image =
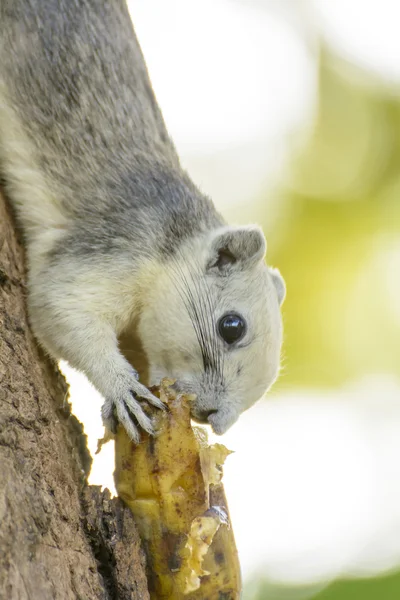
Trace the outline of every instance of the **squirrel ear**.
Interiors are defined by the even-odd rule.
[[[234,265],[241,267],[241,268],[251,266],[264,259],[266,251],[266,241],[263,233],[260,227],[253,225],[252,226],[226,227],[217,230],[211,244],[211,258],[209,264],[209,268],[216,267],[222,271],[227,267]]]
[[[285,282],[278,269],[269,267],[269,271],[277,293],[279,304],[282,305],[286,295],[286,287]]]

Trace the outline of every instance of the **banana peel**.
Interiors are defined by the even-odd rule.
[[[158,411],[154,416],[158,433],[154,436],[143,435],[143,441],[138,445],[134,445],[120,426],[115,437],[116,449],[115,481],[117,492],[133,513],[147,558],[149,592],[152,600],[238,600],[241,596],[242,584],[238,556],[221,479],[223,463],[230,452],[222,444],[208,445],[206,430],[196,427],[192,428],[190,421],[190,397],[176,394],[170,387],[172,381],[164,380],[159,388],[152,389],[166,405],[167,411]]]

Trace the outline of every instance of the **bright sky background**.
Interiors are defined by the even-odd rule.
[[[247,203],[249,221],[253,220],[251,200],[268,180],[272,185],[285,164],[286,152],[294,137],[307,131],[316,103],[316,56],[314,50],[319,31],[344,59],[357,63],[397,89],[400,83],[400,2],[396,0],[247,0],[132,0],[131,5],[135,26],[146,57],[153,84],[169,128],[183,160],[196,182],[211,195],[225,214],[234,203]],[[340,574],[371,574],[400,563],[400,384],[392,379],[376,380],[372,378],[331,394],[304,391],[274,397],[247,412],[222,441],[236,453],[226,460],[225,482],[244,574],[259,570],[272,579],[295,583],[328,580]],[[101,433],[100,412],[101,400],[82,377],[67,370],[75,412],[85,425],[92,452]],[[113,457],[111,444],[95,459],[91,482],[112,486]]]
[[[379,79],[400,88],[400,37],[399,33],[400,13],[400,4],[398,0],[309,0],[314,10],[316,19],[326,40],[346,59],[375,74]]]

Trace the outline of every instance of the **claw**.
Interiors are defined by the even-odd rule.
[[[128,400],[125,403],[129,410],[133,415],[137,421],[140,426],[149,434],[153,434],[153,427],[150,419],[145,413],[137,401],[132,398]]]
[[[158,408],[162,410],[166,410],[166,406],[160,399],[155,396],[152,395],[152,394],[148,397],[146,397],[146,399],[149,403]]]
[[[154,395],[144,386],[138,382],[132,380],[128,383],[129,387],[120,388],[116,390],[115,397],[107,400],[102,407],[102,412],[103,422],[106,428],[115,433],[118,422],[122,425],[133,442],[137,444],[140,442],[140,428],[150,435],[154,435],[155,431],[152,422],[139,402],[139,398],[145,400],[150,404],[161,410],[165,410],[166,406],[161,400]]]
[[[117,414],[119,422],[121,423],[127,432],[132,441],[138,444],[140,441],[140,435],[135,424],[133,422],[130,416],[127,408],[124,402],[118,402],[116,405]]]
[[[132,392],[138,397],[144,399],[150,403],[152,405],[162,410],[165,410],[166,408],[165,404],[158,398],[149,391],[145,386],[141,386],[140,392]]]

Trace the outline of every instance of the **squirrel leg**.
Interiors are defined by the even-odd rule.
[[[113,327],[103,315],[88,311],[83,302],[81,293],[75,285],[68,289],[63,286],[63,294],[47,294],[42,296],[40,289],[40,282],[36,282],[29,302],[31,325],[36,336],[47,351],[56,359],[63,359],[74,368],[84,373],[104,398],[102,410],[103,423],[107,429],[115,432],[117,421],[123,425],[131,439],[135,442],[140,441],[140,427],[149,433],[153,433],[152,424],[139,399],[144,400],[159,408],[164,408],[163,403],[138,381],[138,375],[136,371],[123,356],[119,350],[117,335]]]

